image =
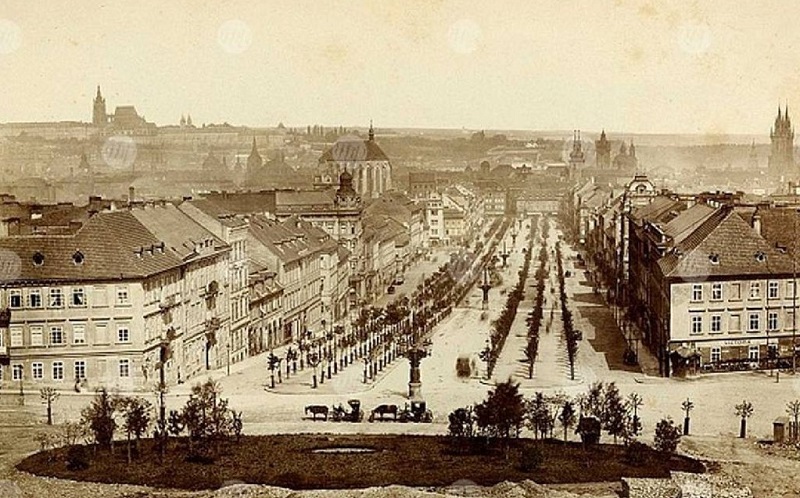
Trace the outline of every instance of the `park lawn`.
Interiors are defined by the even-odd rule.
[[[239,481],[298,489],[336,489],[361,488],[394,484],[421,487],[448,486],[459,480],[469,480],[481,485],[491,485],[504,481],[532,480],[539,483],[561,483],[617,481],[622,477],[668,477],[670,471],[703,472],[703,464],[684,456],[667,457],[650,450],[640,465],[626,463],[624,446],[605,444],[586,449],[579,443],[564,443],[555,440],[539,441],[520,439],[511,441],[508,460],[499,449],[480,455],[454,452],[448,438],[443,436],[371,435],[299,435],[244,436],[239,443],[230,443],[213,464],[188,463],[174,438],[163,465],[148,439],[141,442],[141,456],[128,466],[124,442],[119,442],[113,455],[101,450],[93,457],[89,469],[72,472],[65,467],[65,448],[55,449],[50,462],[47,452],[33,454],[18,464],[17,469],[35,474],[75,480],[146,485],[156,487],[195,490],[218,488],[227,481]],[[538,444],[544,457],[538,469],[525,473],[520,467],[520,454]],[[375,449],[375,453],[313,453],[315,449],[343,447]]]

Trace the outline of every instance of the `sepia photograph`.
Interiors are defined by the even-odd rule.
[[[496,0],[46,0],[5,0],[0,7],[0,471],[0,498],[783,498],[800,497],[800,339],[797,316],[800,251],[800,165],[793,120],[800,109],[800,4],[795,0]]]

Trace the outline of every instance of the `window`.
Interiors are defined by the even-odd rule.
[[[44,346],[43,333],[43,326],[30,326],[30,340],[31,346]]]
[[[64,379],[64,365],[62,361],[57,361],[52,363],[52,376],[53,380],[59,380],[59,381]]]
[[[794,287],[794,282],[792,281],[788,281],[786,287],[786,296],[789,297],[796,297],[794,293],[795,292]]]
[[[702,333],[702,316],[698,315],[693,315],[691,318],[691,334],[698,334]]]
[[[730,292],[730,299],[733,300],[740,300],[741,298],[741,284],[739,283],[732,283],[729,288]]]
[[[64,339],[63,328],[59,326],[54,326],[50,328],[50,345],[60,345],[65,343]]]
[[[711,362],[719,362],[721,359],[721,348],[719,347],[712,347],[711,350],[710,358]]]
[[[130,342],[130,335],[129,326],[126,324],[117,324],[117,342],[126,343]]]
[[[23,379],[23,366],[20,364],[16,364],[12,366],[12,380],[17,381],[19,381]]]
[[[74,375],[76,380],[82,380],[86,378],[86,364],[84,360],[76,360],[74,364]]]
[[[777,299],[779,296],[779,283],[776,281],[770,281],[768,284],[768,298],[771,299]]]
[[[776,311],[769,311],[768,314],[768,323],[767,325],[769,330],[772,331],[778,330],[778,312]]]
[[[107,294],[107,290],[105,286],[93,286],[92,296],[93,306],[96,307],[105,307],[108,305]]]
[[[757,345],[750,345],[748,351],[748,359],[752,361],[758,361],[759,359],[759,346]]]
[[[42,379],[43,377],[43,364],[40,362],[35,362],[31,364],[31,374],[33,379],[38,380]]]
[[[85,325],[81,324],[73,324],[73,344],[86,344],[85,331]]]
[[[116,306],[128,306],[130,303],[129,298],[128,287],[117,287],[116,292]]]
[[[38,288],[34,290],[31,290],[28,296],[29,298],[29,308],[42,308],[42,299],[41,292]]]
[[[785,326],[787,330],[791,330],[795,325],[797,325],[795,322],[794,310],[786,310],[785,313]]]
[[[20,290],[9,290],[9,304],[10,308],[15,309],[21,308],[23,304],[22,299],[22,294]]]
[[[128,378],[130,375],[130,359],[119,359],[119,378]]]
[[[62,289],[58,288],[51,288],[49,291],[49,308],[59,308],[63,307],[63,294]]]
[[[748,319],[748,331],[758,331],[760,327],[760,313],[750,313]]]
[[[10,328],[10,347],[23,347],[23,331],[21,327],[15,326]]]
[[[86,295],[83,287],[77,287],[72,289],[72,297],[71,306],[76,307],[86,307]]]
[[[691,300],[695,302],[702,301],[703,297],[703,292],[702,284],[693,284],[692,287],[692,295]]]
[[[751,282],[749,288],[749,298],[752,299],[759,299],[760,297],[760,282]]]
[[[722,300],[722,284],[720,283],[713,283],[711,287],[711,299],[717,301]]]
[[[721,315],[716,314],[718,315],[712,315],[711,318],[711,322],[710,329],[712,333],[718,333],[722,331],[722,319]]]

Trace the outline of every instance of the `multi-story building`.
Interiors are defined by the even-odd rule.
[[[248,280],[247,240],[248,228],[248,220],[229,214],[221,214],[216,207],[209,200],[187,200],[178,206],[181,211],[231,247],[228,263],[229,283],[230,347],[231,361],[235,363],[244,359],[248,354],[248,327],[250,316],[250,290]]]
[[[293,340],[288,330],[283,325],[282,301],[283,293],[283,288],[277,280],[275,272],[270,270],[255,270],[249,275],[250,301],[249,346],[249,355],[255,355],[285,344]]]
[[[159,376],[162,356],[168,360],[162,365],[167,382],[179,382],[205,370],[225,366],[229,349],[228,272],[229,246],[169,204],[94,214],[80,229],[69,235],[10,236],[0,239],[0,249],[18,255],[21,261],[18,272],[2,284],[3,304],[11,313],[7,336],[2,339],[7,348],[9,366],[2,368],[2,384],[21,383],[29,386],[78,384],[85,387],[105,386],[126,389],[150,389]]]
[[[792,258],[776,248],[762,237],[758,230],[758,220],[753,228],[730,206],[722,206],[707,216],[693,216],[698,222],[680,242],[671,246],[652,266],[652,281],[650,287],[650,305],[654,311],[650,326],[650,345],[660,351],[665,375],[670,375],[685,366],[709,369],[730,368],[731,364],[746,364],[752,368],[776,365],[779,357],[791,357],[793,353],[795,295]],[[690,209],[673,221],[691,218]]]
[[[321,321],[323,317],[321,292],[323,287],[322,260],[323,250],[322,245],[314,238],[309,238],[299,231],[302,221],[296,217],[289,218],[282,223],[259,215],[250,218],[247,248],[252,271],[274,270],[277,279],[283,287],[283,298],[282,296],[284,337],[293,341],[299,340],[306,332],[318,333],[321,329]]]
[[[428,228],[428,240],[431,246],[439,246],[443,241],[445,236],[444,213],[444,209],[441,194],[432,194],[425,203],[426,225]]]

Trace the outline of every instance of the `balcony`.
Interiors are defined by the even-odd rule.
[[[212,318],[206,320],[205,324],[205,328],[210,331],[214,331],[219,329],[221,326],[221,322],[220,318],[216,317],[212,317]]]

